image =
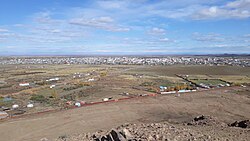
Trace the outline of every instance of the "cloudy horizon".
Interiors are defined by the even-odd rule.
[[[177,0],[158,1],[140,0],[136,1],[128,0],[121,1],[115,0],[76,0],[72,1],[60,0],[38,0],[34,1],[30,0],[11,0],[0,2],[0,55],[99,55],[120,55],[137,55],[144,54],[148,55],[195,54],[221,54],[225,53],[234,54],[250,54],[250,0],[189,0],[191,1]]]

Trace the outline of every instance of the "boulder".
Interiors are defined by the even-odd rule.
[[[241,121],[236,121],[233,123],[228,126],[236,127],[245,128],[250,128],[250,121],[248,120],[245,120]]]

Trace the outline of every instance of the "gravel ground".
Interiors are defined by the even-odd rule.
[[[55,141],[86,141],[90,140],[97,141],[164,141],[195,141],[193,140],[202,141],[247,141],[250,137],[250,132],[249,125],[247,128],[233,127],[228,126],[227,124],[220,121],[217,118],[209,116],[205,116],[201,115],[201,116],[196,117],[191,121],[184,123],[171,124],[167,122],[154,123],[144,124],[128,124],[122,125],[109,131],[98,131],[94,133],[85,133],[76,135],[66,136],[61,136]]]

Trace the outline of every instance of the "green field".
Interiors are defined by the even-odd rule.
[[[197,84],[201,84],[202,83],[206,85],[212,86],[216,86],[222,84],[222,85],[226,85],[227,83],[218,79],[199,79],[195,80],[190,80],[193,82]]]

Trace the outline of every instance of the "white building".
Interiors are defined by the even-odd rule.
[[[175,91],[171,91],[167,92],[161,92],[161,94],[173,94],[177,92]]]
[[[109,101],[109,98],[104,98],[101,100],[105,101]]]
[[[15,109],[19,108],[19,105],[15,104],[11,106],[13,107],[11,108]]]
[[[90,82],[96,80],[93,78],[87,80]]]
[[[75,105],[77,107],[81,107],[81,103],[80,102],[76,102]]]
[[[178,92],[180,93],[191,92],[191,90],[179,90]]]
[[[24,87],[25,86],[29,86],[31,84],[27,83],[21,83],[18,85]]]
[[[30,103],[30,104],[27,105],[28,108],[33,108],[34,106],[34,105]]]
[[[56,78],[52,78],[45,81],[57,81],[61,79],[57,77]]]
[[[3,119],[8,117],[8,113],[4,111],[0,111],[0,119]]]
[[[50,88],[52,88],[50,89],[55,88],[56,85],[51,85]]]

